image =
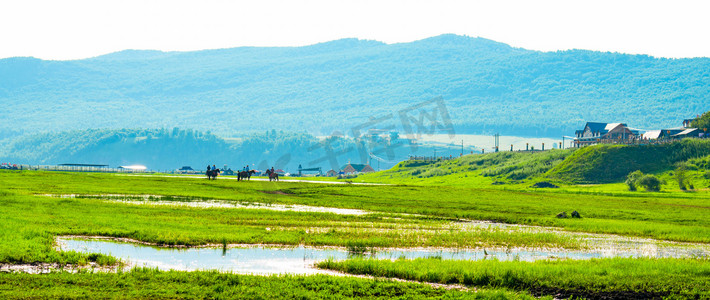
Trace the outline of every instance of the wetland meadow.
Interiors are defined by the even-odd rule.
[[[710,296],[710,221],[706,215],[710,205],[706,192],[693,193],[633,194],[610,188],[603,192],[573,186],[554,190],[531,189],[521,185],[473,187],[419,183],[337,184],[314,180],[300,182],[236,181],[224,176],[212,181],[188,176],[126,176],[118,174],[29,171],[0,171],[0,212],[3,217],[0,248],[0,292],[3,298],[92,298],[96,297],[181,298],[331,298],[352,297],[375,298],[498,298],[502,299],[553,298],[704,298]],[[582,218],[556,218],[556,213],[577,210]]]

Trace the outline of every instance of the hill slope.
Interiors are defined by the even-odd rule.
[[[457,133],[499,132],[505,135],[559,136],[582,126],[585,121],[624,121],[635,127],[677,126],[681,120],[706,110],[710,91],[710,58],[660,59],[646,56],[576,50],[559,52],[541,52],[515,48],[489,40],[451,35],[444,35],[415,42],[389,45],[373,41],[346,39],[303,47],[259,48],[253,47],[187,52],[125,51],[89,59],[70,61],[47,61],[31,58],[0,59],[0,139],[25,133],[94,128],[191,128],[226,135],[235,132],[276,129],[306,131],[316,134],[329,134],[334,130],[347,131],[353,126],[437,96],[445,100]],[[399,126],[399,120],[392,120],[392,124]]]
[[[710,179],[710,140],[687,140],[659,145],[647,146],[597,145],[578,149],[570,149],[535,152],[504,152],[465,156],[457,159],[433,162],[421,161],[404,161],[387,171],[361,176],[358,180],[365,181],[396,183],[402,182],[411,183],[415,182],[470,185],[489,185],[493,183],[524,183],[528,185],[535,181],[548,181],[577,184],[623,182],[629,173],[638,170],[647,173],[658,173],[673,170],[678,162],[687,162],[690,168]]]
[[[630,172],[640,170],[645,173],[654,173],[673,169],[676,163],[710,155],[710,140],[695,140],[687,139],[679,142],[658,145],[642,146],[601,145],[582,148],[576,151],[568,158],[547,173],[549,178],[578,183],[606,183],[623,181]]]

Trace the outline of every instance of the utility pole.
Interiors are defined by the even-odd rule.
[[[461,145],[461,156],[463,156],[464,150],[464,142],[462,138]]]
[[[497,133],[494,135],[495,141],[495,152],[498,152],[499,150],[499,135],[500,137],[499,133]]]

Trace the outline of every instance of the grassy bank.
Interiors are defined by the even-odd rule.
[[[568,230],[601,233],[612,233],[677,241],[710,242],[710,220],[705,212],[710,208],[710,197],[705,193],[584,193],[562,190],[508,190],[503,187],[475,188],[435,186],[368,186],[295,183],[243,182],[184,178],[138,177],[104,174],[0,171],[2,211],[16,221],[6,221],[6,234],[23,236],[18,229],[33,226],[39,234],[97,234],[128,237],[167,244],[174,243],[191,244],[216,241],[220,243],[223,238],[236,242],[266,242],[328,244],[347,244],[348,239],[366,240],[374,245],[401,243],[409,246],[407,234],[400,238],[400,232],[384,233],[376,229],[398,227],[405,223],[420,223],[417,228],[427,229],[423,222],[433,222],[430,228],[442,228],[442,219],[460,218],[562,227]],[[361,209],[379,212],[419,214],[436,218],[409,219],[400,222],[381,216],[341,216],[330,214],[297,213],[208,209],[201,210],[169,207],[154,208],[119,205],[92,199],[56,199],[32,195],[46,193],[55,194],[147,194],[195,197],[233,201],[292,204]],[[463,235],[459,238],[443,239],[435,237],[447,232],[441,232],[431,234],[432,239],[416,246],[444,244],[444,240],[486,239]],[[559,219],[554,216],[561,211],[579,210],[583,219]],[[524,237],[519,243],[568,243],[543,236],[536,242],[534,237]],[[368,234],[365,230],[339,231],[347,223],[361,223],[360,228],[372,227]],[[335,228],[335,232],[305,232],[309,227]],[[493,242],[497,239],[509,243],[515,239],[502,235],[487,239]],[[266,231],[267,227],[289,229],[284,231]]]
[[[640,259],[624,258],[581,260],[559,260],[530,262],[486,260],[478,261],[457,261],[429,258],[412,260],[396,260],[352,259],[340,262],[328,261],[319,263],[317,267],[353,274],[361,274],[436,283],[454,283],[487,288],[504,288],[521,291],[529,291],[535,295],[556,295],[560,297],[608,298],[624,299],[633,298],[705,298],[710,297],[710,261],[689,259]]]
[[[517,293],[499,289],[470,292],[431,287],[426,285],[385,280],[372,280],[357,278],[337,277],[320,275],[316,276],[255,276],[227,274],[216,272],[196,272],[158,271],[151,269],[135,269],[130,272],[120,273],[56,273],[39,275],[19,274],[0,274],[0,297],[4,299],[31,299],[43,298],[82,299],[109,298],[180,299],[329,299],[352,298],[377,299],[419,299],[423,298],[442,299],[535,299],[525,293]]]
[[[428,161],[404,161],[389,170],[360,176],[352,180],[360,182],[379,182],[395,184],[401,184],[448,185],[474,187],[489,187],[493,182],[510,184],[523,183],[541,176],[562,162],[573,153],[574,149],[538,152],[507,152],[490,153],[479,155],[468,155],[450,160]]]
[[[710,171],[706,164],[696,162],[709,160],[710,150],[710,140],[687,139],[677,142],[655,145],[632,146],[620,145],[598,145],[575,149],[553,150],[541,152],[502,152],[477,155],[468,155],[450,160],[428,161],[404,161],[389,170],[360,176],[352,181],[379,182],[397,184],[446,185],[474,187],[488,187],[492,185],[503,184],[511,188],[529,188],[533,182],[550,181],[559,185],[572,186],[576,184],[593,184],[623,182],[629,173],[638,170],[647,173],[660,174],[674,170],[678,163],[686,163],[697,168],[690,168],[702,176]],[[699,182],[699,186],[708,187],[710,176],[703,178],[696,178]],[[667,188],[678,190],[670,184]]]
[[[568,158],[547,173],[546,177],[563,181],[577,183],[606,183],[623,181],[630,172],[640,170],[645,173],[658,173],[674,169],[677,163],[699,158],[710,155],[710,140],[702,140],[686,139],[678,142],[656,145],[634,146],[610,145],[600,145],[582,148],[576,151]]]

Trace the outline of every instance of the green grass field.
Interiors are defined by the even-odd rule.
[[[57,251],[53,249],[55,236],[78,235],[129,238],[158,245],[269,244],[356,247],[440,247],[455,248],[522,247],[582,249],[588,246],[572,235],[552,232],[462,227],[460,220],[486,220],[514,224],[553,226],[563,231],[622,235],[678,242],[710,243],[710,194],[705,187],[709,182],[710,155],[683,155],[695,191],[681,191],[674,183],[674,167],[656,168],[655,174],[666,181],[661,192],[630,192],[622,182],[580,185],[552,178],[556,171],[570,167],[569,159],[579,159],[578,149],[530,153],[498,153],[430,163],[407,161],[388,171],[361,176],[352,181],[390,184],[386,185],[363,185],[289,182],[239,181],[222,178],[211,182],[203,178],[111,174],[28,171],[0,171],[0,263],[15,264],[58,263],[76,265],[117,265],[117,259],[104,255]],[[448,291],[408,283],[322,276],[265,277],[221,274],[213,272],[163,272],[143,269],[122,273],[81,274],[59,273],[47,275],[0,274],[0,292],[16,298],[44,298],[64,295],[68,298],[90,298],[97,295],[121,295],[122,291],[131,290],[127,297],[150,298],[175,294],[177,298],[216,298],[242,295],[246,298],[300,297],[305,298],[355,297],[376,298],[400,297],[405,298],[518,298],[533,295],[579,295],[592,298],[616,294],[629,297],[705,297],[710,275],[706,258],[690,259],[626,259],[571,261],[522,262],[413,260],[382,261],[368,260],[328,261],[323,267],[354,273],[440,283],[458,283],[485,289],[483,293]],[[298,205],[366,210],[371,214],[359,215],[238,208],[195,208],[179,206],[125,204],[99,195],[154,195],[165,201],[194,201],[217,200],[236,203]],[[530,188],[534,182],[550,181],[561,186],[554,189]],[[558,212],[577,210],[583,218],[556,218]],[[290,289],[289,293],[259,292],[266,288]],[[233,280],[246,284],[226,287],[219,282]],[[325,286],[341,287],[344,292],[332,293]],[[367,284],[372,285],[372,292],[357,294]],[[45,196],[72,194],[74,199]],[[41,289],[19,287],[47,286]]]
[[[311,276],[257,276],[225,274],[214,271],[210,272],[194,272],[158,271],[151,269],[137,268],[129,272],[111,273],[95,273],[85,272],[77,274],[62,272],[40,275],[18,274],[0,274],[0,297],[4,299],[94,299],[98,298],[181,299],[329,299],[333,298],[400,299],[536,299],[527,293],[508,291],[504,289],[491,289],[479,290],[474,293],[465,291],[441,289],[419,284],[384,280],[338,277],[321,275]]]
[[[534,295],[546,295],[555,294],[567,297],[601,298],[613,296],[617,298],[657,298],[670,296],[680,298],[710,298],[710,260],[682,259],[632,259],[624,258],[581,260],[559,260],[531,262],[486,260],[472,261],[458,261],[430,258],[428,259],[402,260],[351,259],[344,261],[325,261],[318,264],[320,268],[336,270],[353,274],[361,274],[426,282],[456,284],[485,288],[503,288],[522,291],[532,291]]]

